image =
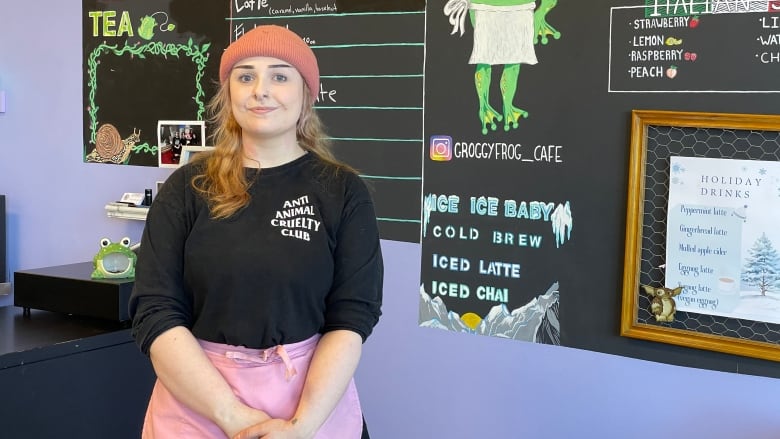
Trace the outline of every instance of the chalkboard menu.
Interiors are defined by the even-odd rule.
[[[355,167],[373,190],[382,238],[416,242],[419,238],[419,208],[421,177],[420,151],[422,127],[424,7],[423,1],[389,2],[322,2],[261,0],[188,2],[181,0],[99,1],[83,0],[84,75],[84,162],[147,166],[166,166],[169,143],[204,124],[206,103],[214,94],[220,55],[226,46],[251,28],[263,24],[283,25],[298,33],[315,52],[320,63],[321,85],[315,106],[326,125],[336,156]]]
[[[611,8],[610,23],[611,34],[610,45],[609,90],[615,92],[660,92],[669,93],[690,92],[733,93],[780,93],[780,89],[776,77],[780,72],[780,17],[771,13],[780,12],[777,2],[757,1],[666,2],[654,1],[644,5]]]
[[[569,159],[569,149],[582,147],[565,136],[566,131],[549,132],[543,114],[535,110],[545,105],[546,81],[528,73],[549,68],[550,47],[567,40],[553,25],[565,3],[545,15],[548,25],[536,47],[534,43],[534,2],[518,2],[524,4],[497,12],[472,5],[473,21],[460,24],[456,17],[465,13],[429,4],[426,63],[424,196],[422,234],[423,238],[420,325],[466,332],[560,345],[559,296],[566,286],[560,287],[557,261],[566,253],[578,230],[576,219],[580,203],[575,201],[567,184],[557,184]],[[429,80],[447,77],[447,81]]]
[[[357,2],[343,5],[338,2],[282,1],[232,2],[228,22],[231,41],[257,25],[270,24],[285,26],[299,34],[315,52],[320,66],[321,84],[315,107],[327,128],[337,157],[356,167],[373,191],[382,238],[416,242],[419,238],[419,210],[421,175],[420,153],[422,126],[424,12],[422,3],[406,5],[408,10],[387,10],[390,3],[358,9]]]

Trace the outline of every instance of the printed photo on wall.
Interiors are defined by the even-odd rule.
[[[184,121],[162,120],[158,122],[158,167],[174,168],[179,167],[182,163],[182,155],[185,148],[192,147],[205,147],[205,123],[202,121]]]

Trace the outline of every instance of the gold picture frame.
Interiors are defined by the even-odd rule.
[[[775,361],[780,361],[780,324],[769,323],[690,313],[677,313],[681,318],[679,322],[659,323],[648,317],[650,300],[640,289],[642,284],[662,283],[665,276],[663,271],[666,229],[666,206],[669,184],[669,157],[675,155],[686,156],[780,161],[780,115],[770,115],[634,110],[631,114],[631,132],[622,303],[620,332],[622,336]],[[759,148],[752,145],[756,139],[763,139]],[[685,143],[689,136],[698,140]]]

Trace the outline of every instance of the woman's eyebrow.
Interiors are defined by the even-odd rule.
[[[268,68],[292,68],[292,66],[288,64],[272,64],[274,65],[269,65]],[[252,69],[256,68],[252,65],[248,64],[246,65],[238,65],[234,66],[234,69]]]

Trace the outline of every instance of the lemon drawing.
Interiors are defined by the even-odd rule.
[[[476,329],[476,328],[482,321],[481,317],[474,313],[469,312],[463,315],[461,319],[466,326],[472,329]]]
[[[666,38],[665,43],[667,46],[680,45],[681,45],[683,41],[682,39],[678,39],[670,36]]]

